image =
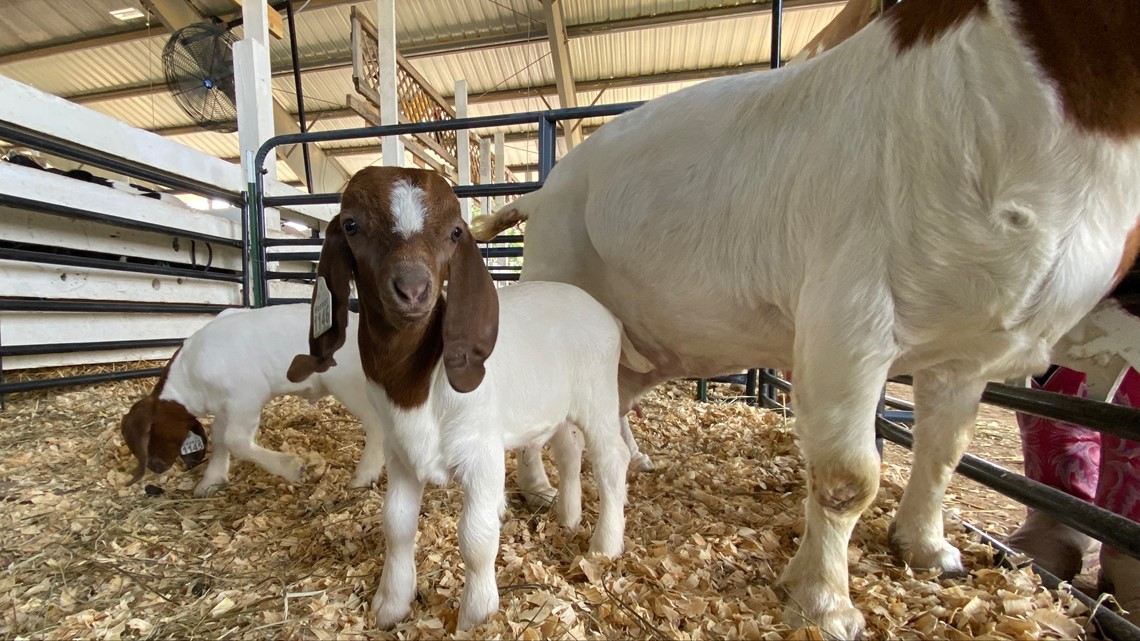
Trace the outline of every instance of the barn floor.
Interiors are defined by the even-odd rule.
[[[265,410],[260,441],[266,446],[302,453],[310,459],[311,479],[291,487],[249,463],[234,463],[230,484],[210,499],[193,499],[190,493],[202,470],[175,469],[124,488],[134,464],[118,433],[118,419],[153,381],[128,381],[11,396],[0,427],[0,636],[6,638],[450,638],[463,576],[454,533],[461,499],[456,488],[428,488],[418,542],[419,592],[412,619],[387,634],[368,629],[369,607],[382,562],[381,489],[346,490],[364,438],[356,423],[329,398],[313,406],[297,398],[281,399]],[[802,532],[803,468],[791,427],[778,414],[720,402],[697,404],[691,383],[659,387],[644,401],[645,421],[634,420],[634,431],[660,471],[631,475],[625,554],[613,563],[584,559],[597,501],[586,472],[583,530],[568,534],[545,512],[533,512],[512,494],[497,567],[502,603],[500,614],[463,638],[696,638],[822,639],[817,629],[791,631],[774,620],[780,608],[772,587]],[[886,530],[907,474],[888,449],[880,495],[856,528],[849,554],[854,600],[867,617],[869,638],[1071,638],[1085,635],[1086,609],[1069,596],[1045,591],[1031,571],[995,568],[991,550],[947,523],[972,572],[967,579],[945,581],[895,565],[886,547]],[[947,509],[984,526],[1017,523],[1022,510],[955,485]],[[508,492],[514,491],[513,456],[508,461]],[[147,482],[165,490],[160,496],[143,493]]]

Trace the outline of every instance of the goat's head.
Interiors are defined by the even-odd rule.
[[[498,326],[498,302],[494,284],[460,211],[459,203],[448,183],[434,171],[387,167],[369,167],[357,173],[348,184],[341,200],[341,211],[328,225],[317,274],[327,282],[333,303],[332,328],[310,340],[310,355],[295,358],[288,373],[290,380],[297,382],[336,363],[331,356],[345,342],[350,278],[356,281],[363,319],[398,331],[413,331],[431,323],[438,306],[444,305],[442,332],[444,365],[452,388],[468,393],[481,383],[485,373],[484,364],[495,346]],[[443,296],[443,280],[448,280],[446,303]]]
[[[180,455],[182,446],[190,432],[194,432],[206,443],[206,433],[200,422],[179,403],[173,401],[157,400],[153,393],[136,402],[121,420],[120,429],[125,441],[138,462],[130,485],[140,480],[148,468],[155,473],[161,473],[169,469]],[[193,467],[202,461],[206,452],[204,448],[199,451],[187,453],[183,458],[188,467]]]

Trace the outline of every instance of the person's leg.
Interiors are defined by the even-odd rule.
[[[1095,499],[1096,505],[1140,523],[1140,442],[1123,439],[1112,435],[1104,434],[1101,438],[1100,476]],[[1125,616],[1140,626],[1140,561],[1105,545],[1100,554],[1102,589],[1113,592],[1117,601],[1129,613]],[[1140,407],[1140,373],[1130,367],[1117,392],[1114,403],[1130,407]]]
[[[1091,502],[1095,498],[1100,458],[1100,434],[1082,427],[1018,412],[1017,419],[1021,434],[1026,477],[1066,492],[1078,498]],[[1007,545],[1032,557],[1038,565],[1064,580],[1070,580],[1081,572],[1084,555],[1092,542],[1090,538],[1060,523],[1045,513],[1029,510],[1026,520],[1006,541]],[[1059,366],[1042,381],[1034,380],[1034,386],[1048,391],[1085,398],[1085,374]]]

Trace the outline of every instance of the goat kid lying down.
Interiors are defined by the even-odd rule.
[[[158,474],[168,469],[179,456],[183,443],[191,433],[198,435],[204,453],[206,434],[198,419],[213,414],[214,453],[193,495],[203,497],[228,480],[230,457],[253,461],[267,471],[296,484],[302,480],[305,462],[297,455],[265,449],[254,442],[263,406],[275,397],[293,394],[313,402],[331,394],[362,422],[367,441],[350,487],[365,487],[377,481],[384,465],[380,419],[368,400],[355,340],[336,353],[341,364],[301,383],[290,382],[285,376],[294,352],[306,349],[310,306],[304,303],[245,310],[226,310],[189,337],[170,360],[155,387],[122,418],[120,430],[139,463],[131,483],[139,481],[147,468]],[[348,315],[345,332],[355,336],[358,323],[357,314]]]
[[[562,480],[555,511],[561,523],[573,529],[581,516],[580,449],[572,429],[577,426],[589,449],[600,500],[599,515],[589,550],[613,557],[623,550],[625,480],[630,454],[622,438],[618,411],[617,378],[622,329],[612,314],[580,289],[561,283],[535,283],[506,287],[499,294],[460,213],[458,201],[447,182],[433,171],[371,166],[354,175],[343,194],[341,212],[329,223],[318,269],[309,353],[296,356],[289,371],[289,380],[300,381],[335,365],[334,354],[346,341],[350,279],[356,282],[360,306],[359,347],[371,402],[382,418],[388,475],[383,521],[387,548],[380,584],[372,603],[377,626],[386,629],[408,616],[416,592],[415,539],[424,484],[443,484],[454,477],[464,489],[463,513],[458,526],[459,547],[467,572],[457,627],[466,630],[497,612],[499,601],[494,568],[504,501],[505,451],[550,440]],[[448,280],[446,301],[441,289]]]

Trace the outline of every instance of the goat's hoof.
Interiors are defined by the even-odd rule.
[[[813,613],[805,611],[793,602],[788,601],[782,612],[780,620],[793,629],[812,627],[818,627],[826,639],[833,640],[849,640],[862,639],[865,621],[861,612],[850,606],[840,607],[830,611]]]
[[[216,493],[225,482],[225,480],[216,481],[207,479],[203,479],[195,488],[193,491],[193,496],[197,498],[204,498],[212,496]]]
[[[651,459],[644,453],[639,453],[632,457],[630,463],[630,468],[638,472],[651,472],[655,471],[655,466]]]
[[[621,555],[624,547],[624,543],[621,537],[616,538],[616,540],[606,540],[601,537],[595,536],[591,539],[591,543],[588,554],[602,556],[608,559],[613,559]]]
[[[896,560],[913,568],[924,569],[940,569],[942,578],[960,578],[969,574],[962,563],[960,551],[941,536],[927,541],[911,542],[901,535],[896,527],[896,523],[892,521],[888,531],[888,540],[889,546]]]
[[[556,507],[557,519],[559,524],[571,532],[578,532],[581,522],[581,512],[580,508],[576,510],[567,509],[567,508]]]
[[[376,476],[359,477],[354,477],[349,485],[349,489],[365,489],[370,488],[378,481],[379,477]]]
[[[558,492],[552,487],[548,486],[546,488],[534,490],[521,490],[525,503],[532,508],[537,509],[548,509],[553,506]]]
[[[372,606],[376,627],[382,630],[389,630],[408,617],[411,612],[411,606],[408,602],[404,604],[394,603],[393,600],[383,598],[378,592],[373,601]]]
[[[457,631],[470,629],[480,625],[496,614],[500,607],[497,592],[485,599],[477,599],[461,600],[456,627]]]
[[[356,473],[352,475],[352,481],[349,487],[353,489],[357,489],[367,487],[372,487],[380,478],[380,474],[384,469],[384,465],[382,461],[379,465],[368,465],[364,463],[358,464]]]

